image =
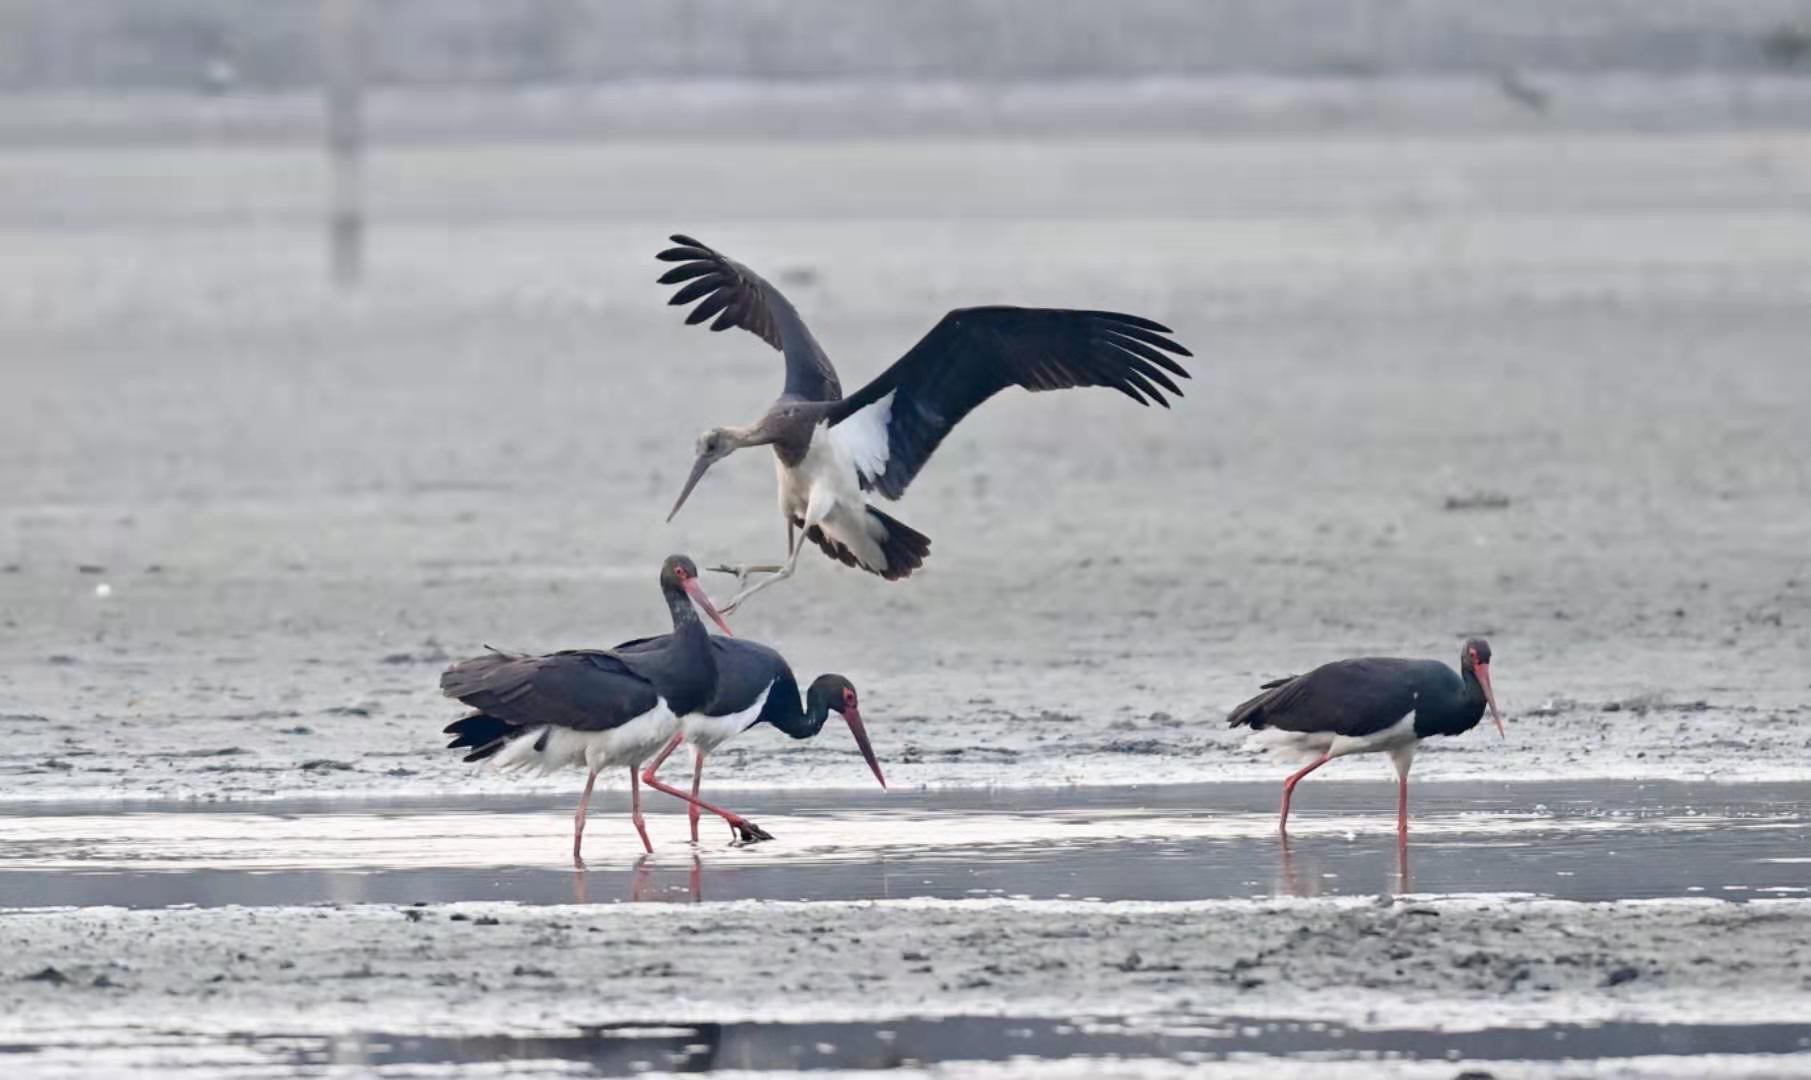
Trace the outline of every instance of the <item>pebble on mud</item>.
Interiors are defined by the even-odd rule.
[[[304,771],[319,771],[323,770],[344,771],[352,771],[355,767],[352,763],[329,759],[312,759],[303,763],[298,767]]]
[[[1464,495],[1450,495],[1445,498],[1443,508],[1448,511],[1483,510],[1498,510],[1507,508],[1512,504],[1509,495],[1492,492],[1477,492]]]
[[[46,983],[52,985],[63,985],[69,982],[69,978],[53,966],[47,966],[37,972],[23,977],[22,981]]]

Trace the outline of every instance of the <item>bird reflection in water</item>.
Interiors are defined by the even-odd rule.
[[[629,903],[697,903],[701,901],[702,881],[702,863],[698,854],[692,854],[688,870],[686,886],[681,887],[669,880],[662,880],[656,877],[652,855],[644,855],[636,860],[630,873]],[[573,903],[588,904],[592,902],[589,893],[589,870],[577,869],[573,872]]]
[[[1298,898],[1319,897],[1329,879],[1320,869],[1322,864],[1310,854],[1298,858],[1287,833],[1279,837],[1279,871],[1274,889],[1276,893]],[[1398,834],[1396,846],[1397,861],[1393,893],[1397,895],[1409,894],[1415,890],[1406,835]]]

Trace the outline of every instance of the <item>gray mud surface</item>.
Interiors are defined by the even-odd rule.
[[[780,645],[803,673],[838,670],[854,678],[896,787],[1272,779],[1278,768],[1218,722],[1260,680],[1354,652],[1449,656],[1464,633],[1491,636],[1512,739],[1476,732],[1423,755],[1422,778],[1657,777],[1797,779],[1811,750],[1805,656],[1811,653],[1811,364],[1811,148],[1791,134],[1488,137],[1169,138],[405,146],[376,155],[370,282],[350,296],[322,283],[315,157],[298,146],[6,151],[0,178],[0,349],[8,380],[0,410],[0,777],[6,796],[261,798],[523,790],[434,752],[435,732],[456,713],[432,689],[446,660],[481,648],[602,645],[660,628],[653,568],[672,549],[703,561],[772,558],[783,546],[768,460],[752,452],[720,464],[672,527],[661,522],[704,426],[754,417],[779,387],[778,358],[751,338],[684,328],[652,280],[663,234],[681,227],[752,261],[788,288],[852,383],[882,369],[951,306],[992,301],[1118,307],[1167,321],[1198,354],[1188,397],[1167,413],[1100,393],[1005,394],[962,425],[897,510],[937,544],[922,577],[887,586],[818,558],[740,615],[739,632]],[[716,786],[860,786],[866,779],[846,739],[791,745],[769,732],[713,759]],[[1325,771],[1327,779],[1388,777],[1386,763],[1358,760]]]
[[[1789,900],[1743,905],[1698,900],[1588,906],[1547,900],[1451,900],[1143,903],[997,901],[526,907],[504,904],[158,911],[45,910],[0,917],[8,980],[0,983],[0,1040],[53,1065],[86,1045],[142,1055],[170,1045],[212,1046],[239,1032],[300,1035],[372,1031],[433,1037],[581,1035],[602,1025],[895,1020],[904,1017],[1138,1018],[1146,1022],[1224,1016],[1419,1030],[1590,1023],[1799,1024],[1748,1042],[1745,1053],[1778,1054],[1805,1034],[1811,903]],[[1629,1056],[1670,1052],[1652,1039],[1627,1043]],[[243,1048],[246,1054],[284,1059],[283,1045]],[[1709,1052],[1742,1038],[1734,1031],[1701,1044]],[[1268,1049],[1255,1035],[1244,1049]],[[1021,1052],[1040,1053],[1033,1035]]]

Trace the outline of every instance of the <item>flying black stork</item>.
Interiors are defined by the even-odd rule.
[[[449,748],[471,748],[464,761],[492,760],[502,770],[537,769],[544,773],[572,765],[587,769],[586,785],[574,818],[573,859],[582,867],[581,846],[588,805],[597,775],[605,767],[627,767],[630,774],[633,823],[647,852],[653,850],[641,815],[638,767],[661,750],[681,728],[682,719],[707,706],[717,691],[718,669],[710,635],[692,607],[696,603],[726,632],[729,628],[700,585],[693,560],[676,554],[664,560],[659,579],[674,628],[655,645],[629,651],[577,649],[538,656],[493,652],[458,662],[444,672],[439,683],[444,694],[478,710],[448,725]]]
[[[1490,672],[1491,651],[1488,642],[1474,637],[1462,647],[1459,674],[1439,661],[1372,657],[1331,662],[1300,676],[1291,676],[1263,684],[1264,692],[1238,706],[1229,714],[1229,726],[1276,730],[1284,742],[1318,756],[1284,781],[1279,828],[1285,836],[1292,792],[1302,778],[1335,758],[1353,754],[1381,752],[1389,754],[1399,777],[1398,833],[1407,837],[1407,779],[1416,749],[1424,738],[1462,734],[1478,725],[1487,705],[1500,735],[1507,737],[1494,695]]]
[[[883,788],[887,784],[860,715],[857,691],[848,678],[838,674],[821,674],[810,685],[801,704],[797,680],[784,658],[769,646],[742,639],[714,637],[710,641],[716,655],[718,690],[710,704],[684,717],[681,729],[642,773],[641,780],[649,786],[688,802],[692,842],[697,844],[700,811],[708,811],[726,820],[740,844],[772,839],[772,835],[742,816],[700,800],[699,794],[706,755],[748,730],[764,722],[797,740],[819,735],[832,711],[847,723],[858,749]],[[692,746],[694,769],[690,796],[658,780],[657,773],[663,762],[683,743]],[[660,647],[662,638],[624,643],[617,650],[633,655],[638,649]]]
[[[780,507],[788,523],[788,553],[781,565],[721,567],[746,583],[750,574],[764,574],[722,607],[729,615],[753,594],[791,576],[805,539],[815,543],[831,558],[895,581],[909,576],[928,556],[930,540],[869,503],[871,493],[897,501],[952,428],[981,403],[1011,385],[1035,391],[1106,386],[1145,406],[1183,393],[1171,377],[1189,377],[1173,356],[1191,356],[1165,326],[1147,319],[1115,312],[994,306],[952,310],[898,361],[852,395],[845,398],[836,371],[790,302],[771,284],[745,266],[684,235],[676,235],[657,259],[680,264],[660,277],[661,284],[680,285],[670,304],[698,303],[685,320],[690,325],[710,320],[713,332],[739,326],[784,354],[785,379],[781,395],[754,425],[714,427],[698,438],[696,462],[667,519],[672,520],[710,466],[741,447],[771,446],[778,461]]]

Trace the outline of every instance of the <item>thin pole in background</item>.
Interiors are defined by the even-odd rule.
[[[323,79],[326,114],[326,147],[329,159],[331,192],[328,214],[328,237],[330,270],[333,281],[342,287],[356,286],[363,272],[365,219],[363,189],[365,47],[364,0],[321,0]]]

